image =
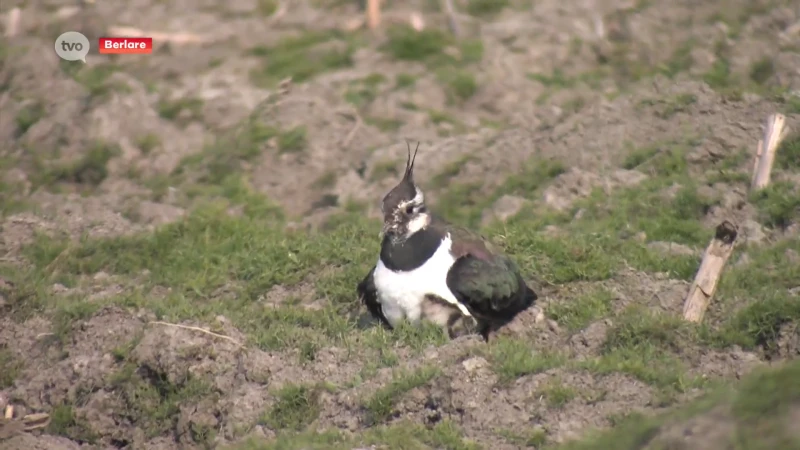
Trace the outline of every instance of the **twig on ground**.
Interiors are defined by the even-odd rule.
[[[32,431],[38,429],[45,428],[50,422],[50,415],[47,413],[32,413],[34,414],[29,414],[23,417],[22,421],[25,426],[24,429],[26,431]]]
[[[359,114],[355,111],[349,111],[345,113],[340,111],[341,114],[346,115],[352,116],[355,123],[352,129],[348,133],[342,141],[340,145],[342,147],[348,147],[363,124],[363,120]]]
[[[171,323],[160,321],[152,321],[148,324],[152,324],[165,326],[179,328],[187,330],[196,331],[203,333],[222,339],[229,341],[240,347],[244,347],[244,345],[238,341],[228,336],[220,334],[198,327]]]
[[[454,36],[459,37],[461,33],[455,9],[452,0],[442,0],[443,9],[448,18],[448,23],[451,30]]]
[[[52,268],[55,274],[55,269],[57,265],[72,249],[72,244],[70,240],[70,243],[43,269],[43,272],[46,273],[50,272]]]
[[[718,285],[719,279],[726,263],[733,251],[738,233],[737,226],[726,220],[716,227],[715,235],[706,249],[702,262],[692,283],[684,303],[683,315],[685,320],[697,323],[701,322]]]
[[[758,141],[753,174],[751,182],[751,188],[753,191],[762,189],[768,186],[770,182],[771,173],[775,158],[776,151],[785,135],[784,131],[785,117],[781,114],[771,114],[767,120],[764,132],[764,138]]]
[[[12,419],[13,417],[13,413],[14,409],[13,405],[7,405],[5,408],[4,414],[4,418],[7,419]]]

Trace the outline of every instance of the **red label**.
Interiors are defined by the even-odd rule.
[[[148,37],[100,37],[98,44],[98,49],[100,54],[148,54],[152,53],[152,38]]]

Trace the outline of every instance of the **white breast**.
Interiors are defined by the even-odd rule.
[[[414,324],[418,324],[420,319],[422,302],[426,294],[433,294],[455,305],[467,316],[471,316],[468,310],[459,303],[446,284],[447,273],[455,260],[450,252],[452,241],[448,234],[432,257],[427,260],[421,267],[409,272],[395,272],[387,268],[379,258],[374,274],[374,282],[378,292],[378,300],[381,304],[383,313],[392,326],[397,326],[403,319],[407,319]]]

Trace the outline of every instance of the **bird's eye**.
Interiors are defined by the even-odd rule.
[[[405,212],[407,215],[411,215],[414,211],[414,206],[412,205],[410,205],[405,208]]]

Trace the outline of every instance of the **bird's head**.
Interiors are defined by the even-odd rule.
[[[413,178],[414,161],[419,147],[419,142],[412,156],[408,143],[408,159],[403,177],[399,183],[385,195],[382,201],[381,208],[384,218],[382,234],[387,236],[394,242],[398,243],[404,241],[419,231],[427,227],[431,219],[424,202],[424,195],[421,189],[415,185]]]

